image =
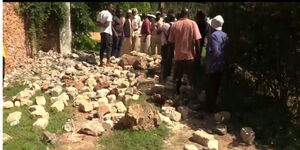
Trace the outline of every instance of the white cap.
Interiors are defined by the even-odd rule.
[[[132,11],[130,9],[126,12],[128,13],[132,13]]]
[[[217,15],[217,16],[207,22],[211,25],[211,27],[217,30],[222,30],[222,27],[224,23],[224,20],[222,16],[221,15]]]

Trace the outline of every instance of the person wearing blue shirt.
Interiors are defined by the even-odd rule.
[[[211,32],[208,38],[207,48],[207,52],[205,60],[206,68],[207,79],[208,83],[206,89],[206,106],[207,112],[214,112],[216,108],[216,103],[218,95],[219,88],[221,84],[222,73],[224,68],[224,52],[228,39],[228,37],[226,33],[222,31],[222,28],[224,21],[221,15],[219,15],[208,21],[211,26]]]

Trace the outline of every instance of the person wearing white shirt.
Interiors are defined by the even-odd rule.
[[[138,12],[137,8],[132,8],[132,20],[131,18],[133,32],[132,39],[132,50],[134,51],[138,51],[140,44],[140,33],[141,25],[142,23],[141,18],[138,14]]]
[[[105,64],[109,65],[109,59],[111,55],[112,47],[112,36],[113,34],[112,29],[112,25],[113,17],[111,13],[113,10],[113,5],[110,3],[109,2],[106,6],[106,10],[101,11],[98,15],[97,18],[98,25],[100,25],[101,44],[100,51],[100,66],[103,66],[103,62],[104,52],[106,52],[107,63]]]

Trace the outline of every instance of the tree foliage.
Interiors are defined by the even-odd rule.
[[[257,127],[256,130],[261,134],[265,133],[269,137],[264,136],[264,141],[279,146],[283,146],[282,139],[278,140],[274,144],[274,139],[278,138],[278,135],[287,134],[281,130],[287,130],[288,128],[279,129],[278,127],[272,128],[268,127],[274,125],[274,117],[280,117],[274,113],[283,114],[283,118],[288,120],[285,122],[275,122],[280,126],[289,124],[289,119],[293,120],[293,117],[300,117],[299,89],[300,67],[300,53],[296,51],[297,43],[299,46],[300,30],[299,14],[300,12],[300,5],[296,3],[272,3],[252,2],[248,3],[244,2],[242,3],[213,3],[210,8],[210,16],[222,15],[225,21],[223,30],[229,34],[231,48],[226,55],[228,65],[225,74],[228,78],[229,84],[238,83],[235,85],[240,86],[241,80],[234,78],[234,73],[232,67],[239,66],[251,76],[251,84],[248,83],[247,92],[255,91],[254,95],[259,93],[272,99],[272,103],[267,104],[261,109],[270,109],[275,108],[273,115],[268,116],[261,124],[265,123],[266,127],[262,128]],[[289,141],[299,148],[300,145],[295,143],[294,139],[290,137]],[[232,105],[237,105],[233,103],[227,102]],[[265,131],[267,127],[269,132]],[[298,134],[297,140],[300,140]]]
[[[90,36],[89,32],[94,31],[96,27],[96,26],[93,20],[90,16],[91,16],[90,9],[86,3],[82,2],[74,2],[76,3],[71,3],[71,23],[73,36],[72,39],[72,47],[76,49],[82,49],[91,50],[100,49],[98,48],[98,44],[97,42],[92,40],[89,36]]]
[[[59,29],[60,28],[66,20],[66,6],[64,3],[54,2],[41,2],[37,3],[27,2],[23,2],[25,3],[20,3],[19,11],[20,11],[25,14],[26,18],[27,16],[29,26],[28,33],[31,40],[35,40],[37,45],[35,46],[39,46],[40,41],[44,35],[45,23],[50,17],[50,16],[54,16],[53,17],[57,23]]]

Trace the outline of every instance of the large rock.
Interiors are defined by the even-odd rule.
[[[95,136],[99,136],[102,135],[102,134],[105,130],[102,125],[102,123],[97,119],[93,119],[95,120],[85,122],[83,126],[80,130],[79,133]]]
[[[51,88],[51,95],[54,96],[58,96],[62,93],[62,89],[63,90],[61,86],[57,85],[59,86],[55,86],[52,90]]]
[[[51,133],[47,131],[45,131],[44,133],[43,131],[42,140],[45,144],[51,143],[49,144],[55,144],[57,140],[57,137],[55,133]]]
[[[109,110],[109,106],[108,103],[99,102],[99,106],[97,110],[99,115],[102,116],[103,116],[107,113],[108,113],[110,109]]]
[[[36,122],[33,123],[33,126],[37,128],[45,129],[47,127],[48,123],[48,118],[38,118]]]
[[[128,55],[130,54],[125,54],[123,55],[122,56],[122,57],[118,64],[124,68],[127,65],[132,65],[134,69],[147,69],[147,59],[143,57]]]
[[[21,105],[20,101],[15,101],[14,103],[15,107],[20,107]]]
[[[110,91],[107,89],[102,89],[97,91],[97,95],[100,97],[106,97],[106,96]]]
[[[78,111],[85,112],[91,112],[93,109],[94,108],[92,103],[90,102],[82,102],[84,103],[80,103],[78,109],[80,110]]]
[[[123,113],[110,113],[103,116],[104,121],[105,120],[111,120],[115,123],[119,123],[123,118],[124,120],[125,114]]]
[[[20,100],[24,99],[28,99],[27,100],[31,98],[34,94],[34,91],[26,89],[20,92],[16,95],[16,99]]]
[[[117,102],[115,105],[115,106],[117,110],[117,112],[121,113],[125,113],[127,110],[127,109],[123,102]]]
[[[60,112],[64,109],[65,105],[64,101],[59,100],[55,102],[51,105],[51,108],[56,108],[57,111]]]
[[[66,90],[68,95],[73,99],[78,95],[78,90],[74,87],[67,87]]]
[[[216,150],[220,149],[218,147],[218,142],[214,137],[213,135],[209,134],[206,132],[202,130],[198,130],[193,133],[193,137],[191,138],[192,140],[193,141],[202,145],[208,147],[208,149],[212,149]]]
[[[245,127],[241,129],[240,134],[241,137],[244,143],[245,142],[247,144],[253,144],[255,137],[255,133],[252,128],[248,127]]]
[[[116,95],[112,94],[113,95],[108,95],[107,97],[110,103],[112,103],[116,102],[117,98],[116,99]]]
[[[86,82],[86,84],[90,87],[88,88],[93,89],[97,84],[97,82],[95,78],[88,78]]]
[[[177,122],[180,121],[181,117],[181,114],[179,112],[178,113],[174,107],[162,107],[162,114],[163,114],[168,117],[172,120],[177,121]]]
[[[75,99],[75,105],[79,105],[81,103],[87,102],[89,99],[89,97],[85,95],[78,95]]]
[[[21,119],[22,113],[23,112],[17,111],[14,112],[9,114],[6,120],[9,124],[10,123],[11,126],[17,125],[18,124],[20,119]]]
[[[9,135],[5,133],[3,133],[3,143],[5,143],[10,140],[13,138]]]
[[[3,108],[8,109],[9,108],[13,108],[14,107],[14,103],[11,101],[5,101],[3,104]]]
[[[74,119],[68,119],[68,120],[63,127],[65,131],[70,132],[74,131],[75,130],[75,126],[73,120]]]
[[[184,150],[199,150],[198,147],[192,144],[188,144],[184,146]]]
[[[44,96],[36,96],[35,101],[36,99],[36,104],[39,105],[44,106],[46,104],[46,100]]]
[[[142,103],[140,104],[134,104],[130,106],[129,107],[127,112],[125,116],[124,122],[123,124],[128,128],[135,130],[149,130],[153,129],[159,125],[160,124],[160,120],[159,113],[154,107],[154,106],[148,103]]]
[[[159,113],[160,121],[161,119],[162,123],[166,124],[168,128],[169,127],[173,127],[174,125],[174,124],[169,117],[162,115],[164,114]]]
[[[224,124],[218,124],[217,126],[216,124],[215,131],[216,133],[220,135],[224,135],[227,134],[227,126]]]
[[[81,82],[76,82],[75,81],[74,86],[78,91],[80,91],[84,88],[84,84]]]
[[[47,112],[46,111],[44,107],[39,105],[32,105],[34,106],[30,106],[29,109],[29,110],[32,116],[33,115],[37,117],[48,118],[49,118],[49,113]]]
[[[103,103],[108,104],[109,102],[108,98],[104,97],[100,98],[98,100],[99,103]]]

